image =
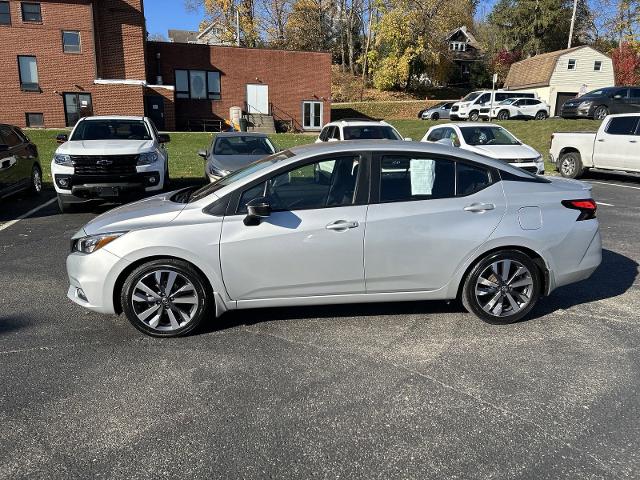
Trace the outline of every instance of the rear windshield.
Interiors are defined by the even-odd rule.
[[[388,126],[373,125],[371,126],[348,126],[343,128],[344,140],[363,140],[378,139],[401,140],[401,138],[392,127]]]
[[[138,120],[84,120],[77,125],[70,140],[72,141],[95,140],[152,140],[151,135],[144,121]]]
[[[461,127],[460,129],[466,143],[473,146],[480,145],[520,145],[521,143],[506,130],[503,128],[496,126],[475,126],[473,127]]]
[[[271,143],[266,137],[250,136],[232,136],[228,137],[219,137],[214,140],[213,155],[269,155],[275,153],[275,149]]]

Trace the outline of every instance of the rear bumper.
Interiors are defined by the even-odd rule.
[[[582,258],[576,263],[570,266],[564,265],[552,272],[553,280],[550,291],[555,288],[584,280],[591,276],[601,263],[602,259],[602,246],[600,233],[597,227],[596,221],[596,230]]]

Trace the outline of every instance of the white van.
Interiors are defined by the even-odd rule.
[[[471,121],[477,121],[480,117],[481,109],[485,108],[488,113],[492,102],[492,94],[493,96],[493,104],[495,105],[509,98],[538,98],[535,92],[518,92],[503,90],[481,90],[470,93],[458,102],[454,103],[451,109],[450,116],[451,120],[462,119],[468,119]]]

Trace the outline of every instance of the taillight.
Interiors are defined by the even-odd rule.
[[[596,217],[597,203],[592,199],[579,199],[577,200],[563,200],[561,204],[567,208],[576,210],[580,211],[577,221],[593,219]]]

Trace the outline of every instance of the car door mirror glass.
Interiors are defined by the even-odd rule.
[[[208,158],[207,157],[207,153],[206,150],[199,150],[197,154],[204,159]]]
[[[245,225],[249,226],[252,225],[257,225],[260,223],[260,219],[265,218],[270,216],[272,211],[270,203],[266,197],[259,197],[252,200],[247,203],[247,215],[244,221]]]
[[[405,137],[404,140],[407,141],[413,141],[412,137]]]

